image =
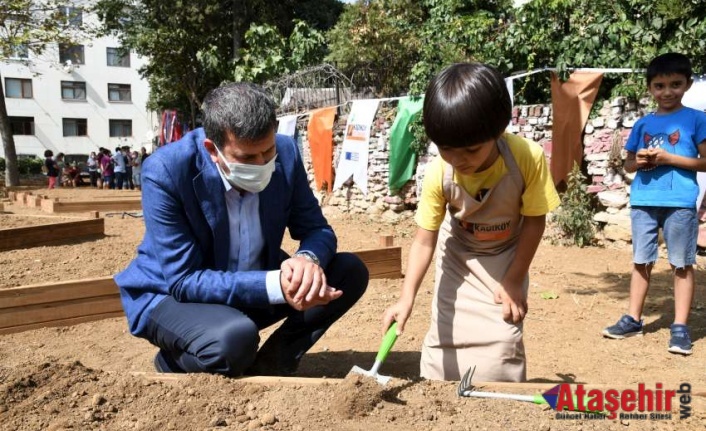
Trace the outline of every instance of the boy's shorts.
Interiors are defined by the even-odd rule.
[[[667,246],[669,263],[677,268],[682,268],[696,263],[695,258],[697,245],[698,227],[697,213],[695,208],[680,208],[636,206],[631,208],[631,221],[633,252],[633,260],[635,264],[650,264],[656,262],[658,258],[658,230],[662,228],[664,239]]]

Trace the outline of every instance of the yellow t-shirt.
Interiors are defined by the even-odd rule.
[[[504,137],[522,174],[525,184],[520,212],[524,216],[543,216],[560,205],[560,200],[553,183],[552,178],[547,166],[543,150],[537,143],[512,134],[506,133]],[[427,166],[423,182],[422,192],[415,217],[415,221],[421,228],[432,231],[438,230],[445,216],[447,203],[443,191],[443,182],[444,168],[446,164],[440,156],[436,156]],[[479,190],[492,188],[508,172],[503,157],[499,156],[490,168],[466,176],[455,171],[453,180],[472,196],[476,196]]]

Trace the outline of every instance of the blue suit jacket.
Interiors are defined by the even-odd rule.
[[[146,319],[152,309],[167,295],[173,296],[177,301],[224,304],[235,307],[269,307],[265,282],[266,270],[277,270],[281,262],[281,243],[287,227],[293,239],[301,241],[300,249],[313,251],[320,260],[322,267],[326,267],[336,252],[337,240],[308,184],[307,176],[297,147],[291,137],[276,135],[277,158],[275,171],[269,184],[259,195],[259,211],[265,246],[261,259],[263,271],[227,272],[230,236],[223,180],[203,144],[205,136],[202,128],[184,135],[181,140],[161,148],[145,160],[142,172],[142,202],[146,231],[137,256],[124,271],[115,276],[131,332],[136,335],[143,335]]]

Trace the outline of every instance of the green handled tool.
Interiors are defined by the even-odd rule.
[[[476,391],[472,384],[472,377],[476,367],[472,365],[464,375],[457,389],[457,395],[465,397],[492,398],[493,399],[504,399],[528,402],[539,405],[549,405],[549,404],[542,394],[528,395],[501,393]],[[604,414],[607,412],[601,411],[597,411],[587,409],[583,410],[574,410],[580,412],[600,414]],[[573,403],[576,407],[578,404],[578,397],[573,395]]]
[[[383,385],[387,384],[391,378],[390,376],[379,375],[378,370],[386,359],[397,338],[396,328],[397,330],[397,322],[393,322],[387,331],[383,339],[376,357],[375,362],[370,370],[366,370],[360,367],[356,366],[353,367],[350,372],[363,375],[374,378],[379,383]]]

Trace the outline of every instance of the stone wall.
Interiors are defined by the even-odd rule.
[[[628,202],[630,178],[623,175],[622,166],[626,154],[623,148],[632,127],[637,119],[644,115],[647,110],[648,98],[636,103],[621,97],[604,102],[600,108],[594,108],[585,128],[583,140],[585,169],[591,181],[589,191],[596,194],[602,206],[596,216],[606,239],[629,241],[630,228]],[[366,214],[375,219],[381,218],[392,223],[406,217],[411,217],[416,206],[426,165],[437,153],[433,144],[429,150],[429,154],[419,159],[415,177],[396,195],[389,195],[387,186],[389,175],[389,131],[396,113],[396,101],[387,101],[380,104],[372,129],[369,151],[369,192],[366,197],[350,179],[341,189],[332,192],[316,191],[322,205],[334,207],[340,211],[358,214]],[[551,158],[552,144],[552,105],[524,105],[513,107],[512,122],[507,131],[535,140],[544,148],[547,159]],[[313,172],[311,167],[308,141],[306,135],[308,117],[301,117],[298,124],[302,148],[311,186],[315,188]],[[343,111],[334,124],[334,150],[333,167],[337,165],[342,145],[347,112]]]

